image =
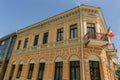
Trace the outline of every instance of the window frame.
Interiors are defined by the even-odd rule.
[[[20,45],[21,47],[22,40],[19,40],[17,46],[17,50],[20,49]]]
[[[70,80],[80,80],[80,61],[70,61]],[[77,74],[77,71],[79,71],[78,74]],[[74,71],[74,75],[72,75]],[[78,70],[76,70],[77,68]],[[78,75],[78,76],[77,75]],[[77,76],[77,77],[76,76]],[[78,78],[77,78],[78,77]],[[74,78],[74,79],[73,79]]]
[[[25,38],[24,44],[23,48],[27,48],[28,44],[29,38]]]
[[[35,35],[34,37],[34,41],[33,46],[37,46],[39,41],[39,35]]]
[[[63,62],[56,62],[55,65],[55,73],[54,80],[62,80],[63,74]]]
[[[74,25],[70,25],[70,37],[69,35],[70,39],[71,39],[79,37],[78,36],[78,29],[77,24],[72,24]]]
[[[45,32],[43,35],[43,44],[47,44],[48,43],[49,33],[50,32]]]
[[[44,73],[45,69],[45,63],[39,63],[39,69],[38,76],[38,80],[43,80]]]
[[[30,63],[29,66],[30,64],[28,74],[27,76],[27,79],[32,79],[34,68],[34,63]]]
[[[64,29],[63,28],[59,28],[58,30],[57,28],[57,41],[62,41],[63,39],[64,33]]]
[[[20,64],[19,67],[16,78],[20,78],[22,72],[23,66],[23,64]]]

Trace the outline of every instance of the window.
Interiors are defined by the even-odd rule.
[[[19,49],[21,44],[21,40],[18,41],[17,49]]]
[[[55,79],[53,80],[62,80],[62,76],[63,68],[63,63],[61,62],[56,62],[55,65]]]
[[[91,80],[101,80],[100,77],[99,62],[97,61],[89,61],[90,67],[90,74]]]
[[[20,78],[23,66],[23,64],[20,64],[19,67],[18,71],[17,76],[16,78]]]
[[[70,38],[74,38],[78,37],[78,35],[77,24],[73,24],[75,25],[71,25],[70,28]]]
[[[89,38],[95,39],[96,38],[95,29],[95,24],[91,23],[89,23],[88,22],[87,27],[89,34],[88,33]]]
[[[71,61],[70,64],[70,80],[80,80],[80,65],[79,61]]]
[[[22,48],[26,48],[28,43],[28,38],[26,38],[24,43],[24,47]]]
[[[32,77],[34,67],[34,63],[31,63],[30,66],[28,76],[27,78],[29,79],[33,78]]]
[[[45,63],[40,63],[39,71],[38,76],[38,80],[43,80],[44,71],[45,65]]]
[[[34,39],[34,44],[32,45],[37,46],[38,45],[39,35],[36,35]]]
[[[47,31],[45,34],[44,32],[43,40],[43,44],[47,44],[48,42],[48,37],[49,33]]]
[[[15,66],[16,65],[12,65],[12,68],[10,74],[9,80],[12,80],[13,74],[14,74]]]
[[[95,24],[91,23],[88,23],[87,26],[88,32],[95,32]]]
[[[63,28],[59,29],[57,31],[57,41],[59,41],[63,40]]]

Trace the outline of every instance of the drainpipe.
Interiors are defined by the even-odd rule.
[[[80,14],[80,18],[79,16],[80,20],[80,30],[81,28],[80,32],[81,40],[80,39],[81,52],[82,55],[81,56],[82,60],[81,58],[82,62],[82,80],[85,80],[84,67],[84,48],[83,35],[83,30],[82,26],[83,28],[82,22],[83,18],[82,20],[82,11],[80,7],[80,6],[79,4]]]

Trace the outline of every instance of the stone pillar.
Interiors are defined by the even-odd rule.
[[[70,73],[69,62],[70,61],[64,61],[63,64],[63,79],[61,80],[70,80],[70,75],[69,77]]]
[[[32,80],[37,80],[38,76],[39,68],[39,63],[36,63],[34,66],[33,77],[32,75]]]
[[[29,67],[31,65],[27,64],[23,64],[23,67],[21,75],[21,80],[26,80],[28,75]]]

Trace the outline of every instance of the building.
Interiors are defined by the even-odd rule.
[[[81,5],[72,9],[52,17],[40,22],[27,27],[17,31],[17,37],[14,48],[13,53],[10,60],[4,80],[115,80],[115,71],[117,63],[117,57],[115,48],[109,37],[106,35],[107,29],[105,21],[100,7],[97,7],[85,5]]]
[[[11,33],[13,34],[10,34],[1,38],[0,39],[0,80],[3,80],[5,74],[8,64],[10,57],[11,56],[14,45],[16,38],[16,33]]]

